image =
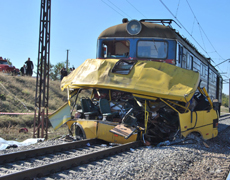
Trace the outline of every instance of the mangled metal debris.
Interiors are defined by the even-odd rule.
[[[144,61],[136,61],[129,74],[120,74],[112,71],[114,65],[118,60],[98,60],[88,60],[82,65],[62,81],[61,85],[62,89],[67,89],[69,102],[72,106],[70,119],[66,119],[67,115],[62,119],[56,120],[50,119],[55,129],[66,123],[77,139],[92,138],[97,138],[114,143],[126,143],[138,140],[142,140],[147,145],[151,144],[156,145],[160,143],[173,140],[176,135],[180,134],[180,136],[185,137],[190,133],[195,131],[200,133],[205,140],[217,136],[218,115],[217,111],[213,109],[213,104],[205,89],[198,87],[199,81],[199,73],[183,69],[167,64],[155,62]],[[52,114],[51,118],[56,116]]]

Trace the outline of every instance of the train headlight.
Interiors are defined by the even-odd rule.
[[[135,35],[139,34],[142,28],[142,26],[140,22],[136,20],[132,20],[130,21],[129,21],[126,27],[127,31],[130,35]]]

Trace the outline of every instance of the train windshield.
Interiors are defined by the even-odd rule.
[[[127,40],[104,40],[103,43],[103,57],[106,58],[124,58],[129,57],[130,47],[130,42]]]
[[[148,41],[140,40],[142,41],[138,41],[137,46],[137,56],[140,58],[158,58],[165,59],[167,56],[167,52],[168,46],[167,42],[163,41]]]

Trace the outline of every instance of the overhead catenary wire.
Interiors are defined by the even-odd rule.
[[[205,51],[206,49],[204,41],[201,30],[200,25],[199,27],[200,33],[203,44]]]
[[[197,22],[198,25],[202,31],[209,42],[212,47],[219,56],[220,57],[221,57],[223,61],[224,59],[217,51],[207,36],[205,32],[201,26],[198,20],[195,15],[195,14],[192,9],[188,1],[189,0],[186,0],[187,3],[194,17]]]
[[[193,30],[195,22],[195,17],[193,23],[192,27],[191,34],[193,33]]]
[[[132,19],[132,17],[128,15],[128,14],[123,11],[117,6],[109,0],[108,0],[109,2],[123,13],[128,17]]]
[[[179,9],[180,0],[178,2],[177,9],[175,15],[176,17]]]
[[[203,44],[204,42],[203,37],[201,31],[202,31],[205,36],[210,44],[214,50],[214,52],[208,52],[211,53],[215,53],[222,59],[220,60],[224,60],[224,59],[217,51],[211,42],[203,29],[200,24],[193,10],[188,1],[189,0],[186,0],[187,3],[194,17],[194,23],[196,21],[199,27],[200,33],[202,38]],[[221,67],[217,67],[222,73],[223,71],[219,68]],[[214,62],[213,60],[214,64],[216,64],[215,61]]]
[[[204,49],[192,35],[192,34],[188,32],[188,31],[179,20],[170,10],[162,0],[159,0],[163,5],[169,12],[177,21],[182,27],[192,38],[199,46],[206,54],[210,57],[209,53]],[[222,59],[223,61],[224,57],[223,59],[220,55],[216,50],[208,38],[206,34],[202,28],[203,27],[200,27],[202,31],[203,31],[205,36],[208,40],[211,45],[215,51]],[[199,23],[193,11],[192,10],[195,20]],[[217,67],[219,70],[223,72],[219,67]],[[216,64],[213,60],[211,60],[215,63],[213,64]]]
[[[147,19],[147,17],[142,13],[131,3],[127,0],[126,0],[131,6],[143,16]]]
[[[105,1],[101,0],[102,2],[112,9],[123,17],[126,17],[123,15],[111,6],[107,3]]]
[[[183,28],[192,38],[200,47],[209,57],[209,54],[207,52],[198,42],[191,34],[190,32],[189,34],[189,32],[179,20],[170,10],[162,0],[159,0],[163,5],[170,13],[177,21]]]

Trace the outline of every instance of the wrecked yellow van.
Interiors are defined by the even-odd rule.
[[[115,143],[126,143],[141,140],[150,144],[157,144],[162,141],[171,140],[179,133],[181,137],[185,137],[192,132],[197,132],[201,134],[204,139],[209,139],[217,136],[218,132],[217,128],[219,116],[218,111],[213,108],[213,104],[205,89],[199,87],[200,79],[200,73],[185,69],[166,63],[138,60],[110,59],[89,59],[61,81],[61,90],[67,90],[68,98],[68,102],[49,117],[51,123],[55,129],[66,123],[70,131],[78,139],[85,139],[96,138]]]
[[[62,80],[61,85],[61,90],[67,90],[68,98],[68,103],[66,104],[49,117],[51,123],[55,129],[65,123],[69,126],[70,131],[77,139],[92,138],[97,138],[116,143],[125,143],[138,140],[142,140],[148,144],[155,144],[167,140],[171,140],[178,136],[185,137],[192,132],[199,132],[205,140],[218,136],[218,123],[221,100],[223,80],[220,74],[217,70],[211,63],[211,59],[204,56],[185,38],[178,33],[172,26],[175,21],[168,19],[155,19],[129,20],[124,18],[120,24],[105,29],[99,36],[97,42],[96,59],[88,59],[74,71]]]

